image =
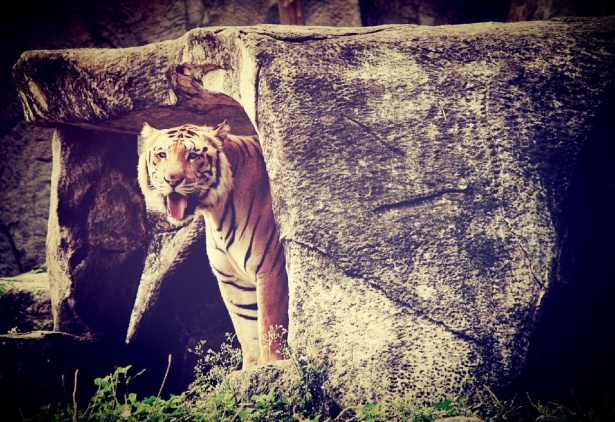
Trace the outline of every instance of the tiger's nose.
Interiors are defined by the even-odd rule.
[[[167,182],[170,186],[174,188],[176,187],[184,181],[184,177],[170,176],[170,180],[165,177],[164,178],[165,182]]]

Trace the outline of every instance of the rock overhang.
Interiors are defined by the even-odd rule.
[[[497,38],[521,40],[536,44],[541,39],[546,41],[555,34],[572,34],[569,47],[574,48],[574,32],[583,33],[584,19],[563,19],[544,22],[490,23],[432,27],[409,25],[387,25],[363,28],[291,27],[276,25],[262,25],[247,27],[196,28],[177,39],[137,47],[110,49],[39,50],[25,52],[14,67],[13,72],[27,122],[38,125],[72,124],[105,130],[138,133],[139,124],[149,112],[168,126],[173,119],[169,115],[178,115],[178,121],[197,120],[208,114],[238,115],[239,120],[249,118],[253,125],[256,118],[256,95],[260,70],[275,59],[282,59],[285,52],[299,47],[300,54],[330,55],[330,59],[342,66],[356,59],[356,53],[372,50],[369,61],[387,60],[390,56],[380,54],[379,50],[388,49],[402,55],[415,54],[415,58],[406,56],[408,63],[422,57],[440,65],[451,64],[441,60],[443,55],[458,52],[479,66],[481,60],[515,60],[525,54],[521,49],[513,54],[508,45]],[[593,30],[599,32],[611,24],[608,18],[593,22]],[[300,73],[306,62],[287,62],[289,68],[296,67]],[[304,48],[311,43],[315,48]]]

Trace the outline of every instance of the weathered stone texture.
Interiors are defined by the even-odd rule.
[[[344,357],[329,372],[341,389],[364,389],[362,396],[395,390],[430,396],[439,391],[466,390],[473,384],[501,385],[521,370],[532,327],[543,296],[553,282],[557,263],[561,205],[579,152],[585,141],[610,79],[613,50],[599,37],[589,37],[584,23],[553,22],[536,25],[481,25],[435,29],[417,28],[409,34],[396,27],[365,36],[312,40],[309,46],[271,41],[265,50],[259,88],[259,130],[263,139],[282,238],[286,240],[291,287],[291,339],[298,345],[316,337],[329,359]],[[308,57],[297,70],[286,64],[299,62],[301,56]],[[390,301],[396,304],[395,311],[379,309]],[[354,364],[350,357],[370,350]],[[341,343],[339,335],[355,332]],[[286,113],[275,113],[282,102]],[[588,60],[569,59],[587,54]]]
[[[36,267],[45,262],[45,242],[49,202],[49,176],[51,172],[51,147],[48,137],[49,131],[39,127],[34,127],[23,122],[4,135],[0,161],[7,160],[0,164],[0,184],[3,188],[2,198],[0,205],[0,249],[0,274],[12,275],[24,272]],[[26,134],[30,142],[22,143],[20,138]]]
[[[614,79],[613,18],[510,24],[488,24],[435,27],[391,26],[353,29],[272,27],[198,29],[175,41],[129,50],[108,51],[105,61],[118,66],[110,72],[90,51],[27,52],[14,69],[28,118],[34,124],[67,124],[138,133],[140,120],[159,117],[159,110],[166,109],[165,119],[180,125],[186,117],[214,111],[217,104],[227,107],[230,119],[251,123],[260,136],[272,186],[274,208],[287,255],[290,292],[290,343],[301,352],[312,343],[322,364],[326,362],[335,400],[342,406],[379,398],[390,390],[427,400],[488,385],[497,391],[517,375],[524,364],[529,338],[546,293],[554,289],[563,239],[562,208],[579,155],[596,128],[596,116]],[[35,71],[53,65],[77,81],[60,85]],[[61,113],[44,105],[75,96],[88,99],[88,104],[65,101]],[[65,266],[70,258],[58,256],[56,265]],[[93,88],[83,91],[85,74]],[[130,102],[115,101],[129,91]],[[104,84],[115,88],[110,92],[96,88]],[[135,85],[152,88],[150,92],[129,87]],[[96,151],[98,140],[86,147]]]
[[[54,156],[51,203],[47,244],[48,248],[47,256],[55,330],[83,336],[96,335],[122,337],[131,311],[144,262],[147,239],[144,206],[138,192],[134,163],[137,158],[128,136],[111,138],[108,134],[94,132],[72,127],[63,127],[56,130],[53,142]]]
[[[16,332],[17,333],[35,331],[50,331],[53,325],[48,277],[46,273],[37,274],[23,274],[19,276],[10,278],[0,278],[0,333]]]

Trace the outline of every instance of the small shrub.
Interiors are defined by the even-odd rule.
[[[76,398],[78,370],[75,374],[75,381],[73,393],[73,403],[67,405],[57,404],[56,406],[48,405],[42,407],[40,413],[28,420],[33,422],[46,421],[56,422],[71,421],[93,421],[97,422],[116,421],[125,421],[136,422],[145,421],[158,422],[183,420],[185,399],[183,395],[178,396],[172,395],[166,400],[160,398],[160,394],[139,400],[136,393],[131,393],[128,388],[131,380],[141,375],[145,370],[129,376],[130,366],[116,368],[114,372],[104,377],[93,380],[98,389],[85,410],[79,410]],[[160,389],[161,391],[164,384],[164,379]],[[169,367],[171,360],[169,356]]]
[[[233,343],[235,338],[235,334],[226,333],[226,342],[220,346],[220,351],[216,352],[211,349],[205,350],[205,340],[200,341],[192,352],[199,357],[194,370],[195,374],[195,379],[192,390],[201,390],[205,392],[210,392],[220,385],[224,379],[233,372],[240,369],[242,362],[242,355],[241,350],[233,347]]]

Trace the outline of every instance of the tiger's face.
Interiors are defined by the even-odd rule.
[[[228,134],[229,127],[226,121],[216,128],[185,125],[168,129],[158,130],[145,123],[140,136],[139,183],[145,197],[147,207],[152,210],[165,213],[171,224],[181,225],[190,220],[198,209],[205,209],[214,205],[231,189],[232,179],[230,175],[230,167],[223,150],[223,141]]]

